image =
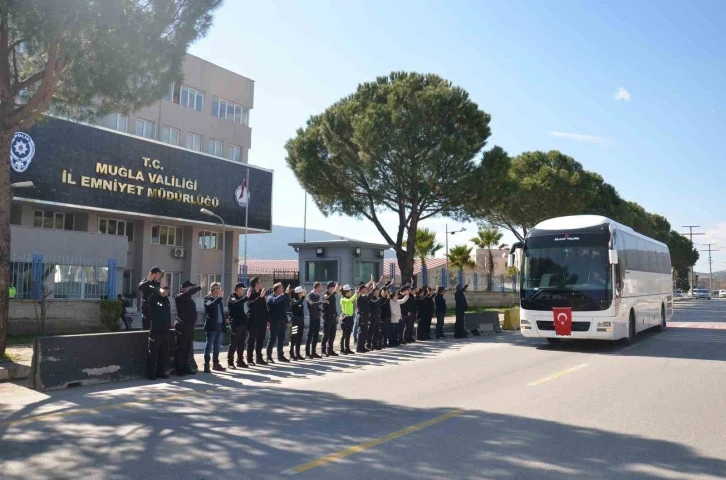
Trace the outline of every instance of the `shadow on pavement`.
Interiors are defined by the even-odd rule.
[[[417,409],[374,401],[350,399],[327,393],[256,386],[240,386],[240,380],[223,376],[207,376],[178,386],[167,385],[154,389],[198,394],[159,402],[152,402],[48,420],[0,426],[0,469],[5,480],[24,480],[28,478],[195,479],[229,478],[250,479],[279,479],[287,469],[450,412],[453,408]],[[297,476],[301,478],[470,479],[494,478],[509,479],[568,479],[599,478],[618,479],[695,478],[699,475],[726,478],[726,460],[702,456],[681,444],[517,416],[469,410],[461,415]],[[115,393],[107,391],[93,397],[99,399]]]

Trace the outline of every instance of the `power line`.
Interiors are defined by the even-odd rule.
[[[712,283],[712,275],[713,277],[712,266],[713,262],[711,254],[716,251],[721,251],[719,250],[715,250],[710,247],[717,245],[714,243],[710,243],[708,244],[701,244],[699,245],[706,246],[709,248],[706,250],[699,250],[702,251],[708,251],[709,257],[708,255],[709,275],[709,292],[713,292]]]
[[[705,233],[699,233],[701,232],[694,233],[692,229],[701,227],[697,225],[688,225],[686,226],[682,226],[682,228],[688,228],[690,232],[686,233],[681,233],[681,235],[688,235],[692,244],[693,244],[693,235],[705,235]],[[695,272],[693,266],[690,268],[691,286],[691,290],[695,289]]]

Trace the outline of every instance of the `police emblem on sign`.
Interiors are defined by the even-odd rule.
[[[10,155],[11,167],[15,172],[22,173],[27,170],[35,154],[35,146],[31,137],[25,133],[21,132],[16,132],[11,142]]]

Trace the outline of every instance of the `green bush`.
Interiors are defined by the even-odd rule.
[[[122,303],[115,299],[105,299],[100,302],[101,314],[101,324],[110,331],[113,332],[120,330],[120,323],[121,325],[120,317],[122,309]]]

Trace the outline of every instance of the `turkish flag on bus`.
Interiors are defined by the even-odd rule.
[[[572,330],[572,311],[570,307],[564,308],[553,308],[553,312],[555,332],[558,336],[571,336]]]

